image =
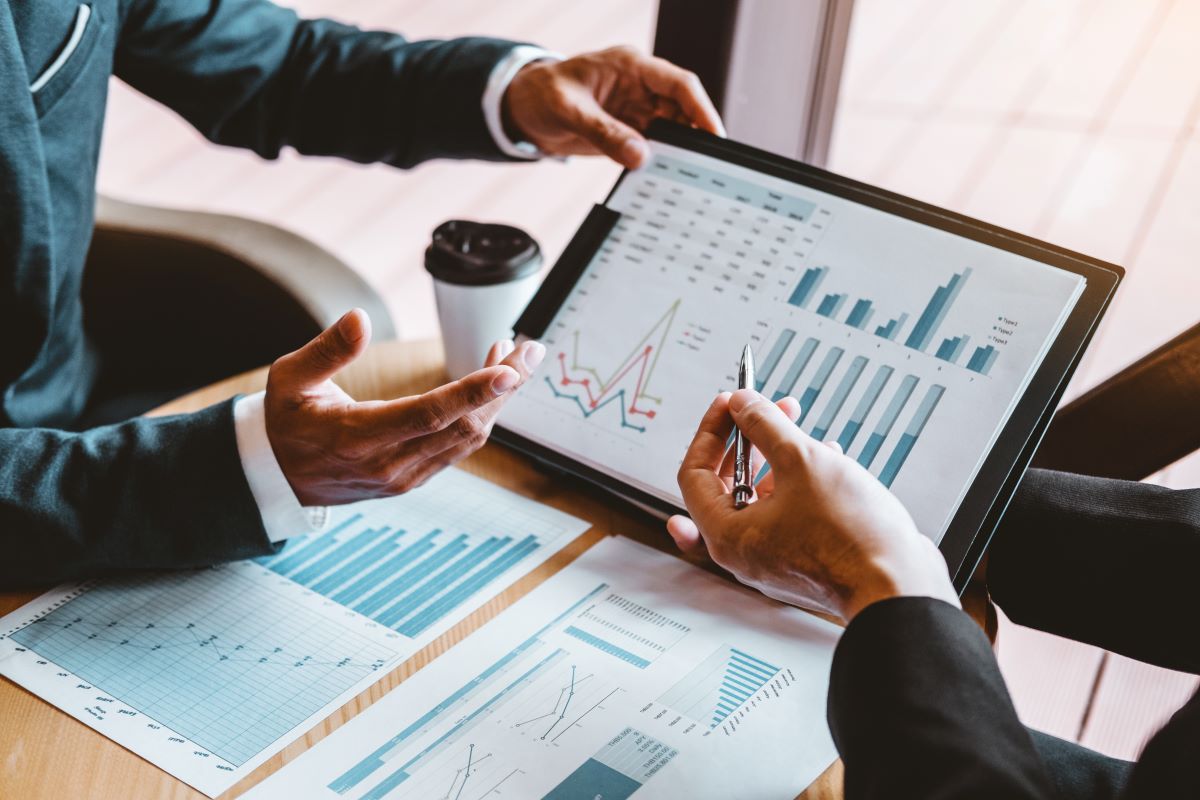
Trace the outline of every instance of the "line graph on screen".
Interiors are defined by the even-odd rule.
[[[601,414],[615,414],[620,428],[644,434],[647,422],[655,419],[663,402],[663,397],[650,393],[651,386],[659,360],[670,336],[681,301],[677,298],[650,327],[633,347],[606,373],[580,357],[581,349],[588,352],[579,330],[572,332],[569,352],[564,348],[557,353],[557,376],[546,376],[544,381],[554,398],[575,406],[585,419]]]

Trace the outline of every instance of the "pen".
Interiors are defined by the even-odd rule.
[[[735,508],[743,508],[748,504],[753,494],[751,454],[749,445],[740,429],[735,428],[735,450],[733,495]],[[744,348],[738,370],[738,389],[753,389],[755,385],[753,353],[748,343]]]

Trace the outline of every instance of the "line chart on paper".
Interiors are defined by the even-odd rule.
[[[85,592],[10,635],[11,639],[91,684],[111,701],[99,701],[93,713],[102,717],[122,713],[107,707],[120,703],[183,736],[231,764],[239,766],[362,679],[391,661],[395,652],[281,597],[279,591],[230,568],[111,581]],[[247,602],[260,613],[246,615]]]
[[[206,569],[119,576],[58,587],[0,620],[0,672],[89,726],[213,797],[227,790],[275,752],[467,614],[494,591],[541,562],[588,527],[587,522],[529,500],[460,470],[447,470],[425,486],[401,496],[336,508],[328,528],[294,535],[272,555]]]

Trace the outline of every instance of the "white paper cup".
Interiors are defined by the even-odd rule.
[[[425,265],[434,279],[435,294],[444,347],[447,373],[454,380],[482,367],[488,350],[495,341],[512,337],[514,324],[534,294],[540,282],[541,253],[537,243],[526,233],[510,226],[453,220],[438,227],[426,252]]]

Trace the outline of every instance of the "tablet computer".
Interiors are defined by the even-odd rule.
[[[834,440],[903,501],[922,532],[940,546],[959,591],[964,588],[1051,417],[1063,391],[1123,275],[1122,268],[801,163],[671,123],[655,122],[649,130],[650,156],[641,168],[623,173],[603,204],[595,206],[515,326],[516,334],[541,339],[549,350],[543,366],[506,406],[497,424],[497,439],[662,515],[683,510],[676,472],[701,415],[718,392],[735,388],[738,357],[748,341],[755,352],[758,390],[775,399],[791,394],[801,402],[800,428],[821,440]]]

